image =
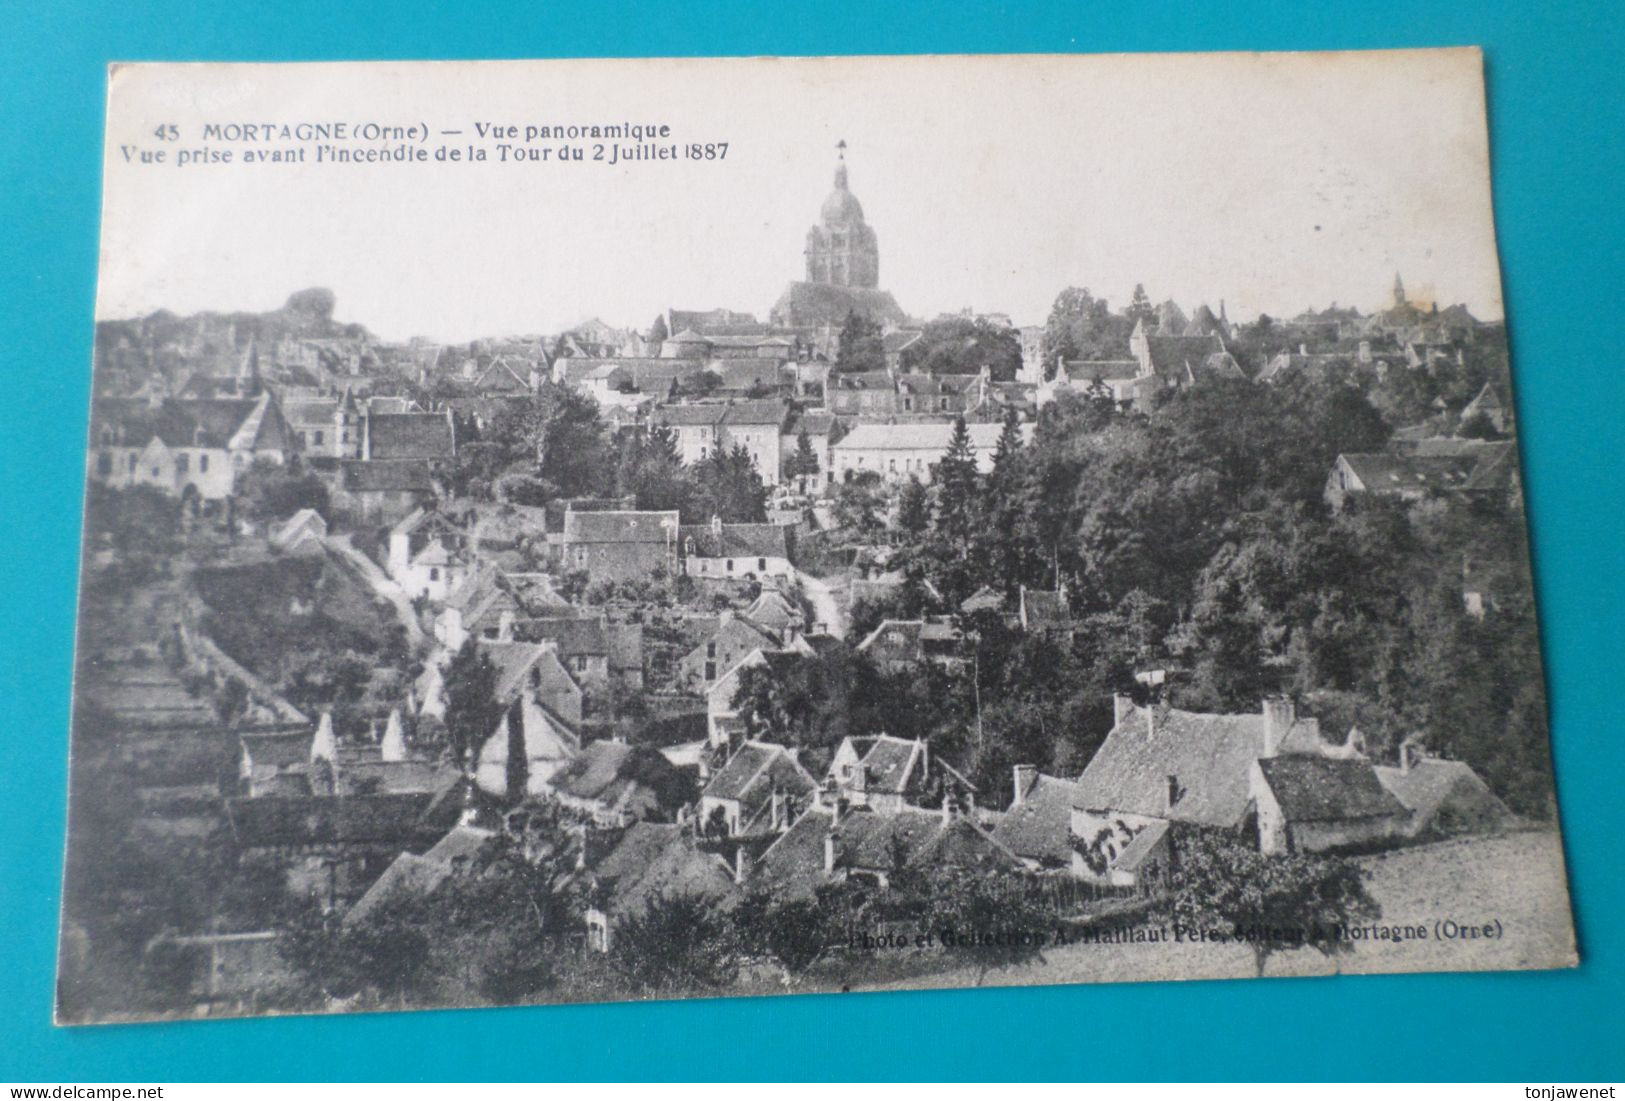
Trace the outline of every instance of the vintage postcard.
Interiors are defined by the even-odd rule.
[[[1577,961],[1558,820],[1491,199],[1482,58],[1476,49],[1362,53],[114,66],[110,75],[57,1016],[63,1022],[1007,984],[1569,967]]]

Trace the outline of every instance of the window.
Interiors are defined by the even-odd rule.
[[[730,558],[726,562],[726,572],[730,573],[734,572],[735,564],[734,560]]]
[[[706,662],[704,668],[704,679],[707,681],[712,681],[716,679],[716,664],[713,662]]]
[[[296,434],[297,443],[302,448],[307,445],[306,433],[303,431],[298,431]]]
[[[758,564],[757,568],[759,572],[765,572],[767,566],[767,562],[766,558],[758,558]]]
[[[429,577],[430,581],[436,581],[440,580],[440,572],[439,568],[431,567],[429,573]]]
[[[189,472],[190,457],[183,452],[176,457],[176,471],[178,475],[186,476]]]
[[[111,475],[113,465],[111,453],[103,452],[98,455],[97,462],[97,470],[98,474],[105,477]]]
[[[324,433],[319,430],[313,432],[313,442],[315,446],[321,446],[324,441]]]
[[[138,462],[138,457],[132,453],[128,459],[128,467],[129,473],[134,474],[137,468]]]
[[[198,468],[200,473],[206,473],[208,470],[208,464],[209,460],[207,455],[200,455]]]
[[[589,656],[585,655],[576,655],[571,658],[572,667],[576,672],[585,673],[589,665]]]
[[[707,643],[706,652],[707,658],[715,658],[717,653],[717,644],[713,641]]]
[[[487,639],[496,640],[499,635],[499,631],[497,627],[486,627],[483,632],[483,636]]]

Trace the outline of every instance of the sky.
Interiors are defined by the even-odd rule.
[[[1080,285],[1122,307],[1137,282],[1155,299],[1226,307],[1233,320],[1338,305],[1385,307],[1397,271],[1414,301],[1463,302],[1481,319],[1503,315],[1492,219],[1480,54],[1468,49],[1319,54],[1245,54],[125,66],[110,83],[98,317],[276,308],[296,289],[325,285],[337,294],[336,316],[394,341],[420,335],[443,341],[557,331],[591,317],[644,328],[665,308],[746,310],[764,318],[786,283],[801,276],[806,232],[831,188],[837,141],[846,141],[850,183],[879,239],[881,283],[916,318],[969,307],[1040,325],[1061,288]],[[595,142],[523,141],[523,126],[618,124],[672,127],[661,145],[728,142],[726,158],[620,162],[499,162],[494,139],[481,140],[489,161],[435,161],[437,147],[466,148],[478,125],[521,127],[516,146],[538,150]],[[316,141],[205,138],[205,125],[302,123],[420,127],[426,162],[313,164]],[[243,154],[303,146],[306,163],[245,163]],[[399,145],[351,138],[353,149]]]

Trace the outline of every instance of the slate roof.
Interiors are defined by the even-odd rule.
[[[525,688],[527,676],[532,668],[543,662],[557,660],[548,648],[538,643],[485,641],[481,640],[480,651],[490,658],[497,670],[496,699],[500,702],[509,702]]]
[[[265,767],[281,769],[308,763],[313,735],[310,731],[268,733],[242,733],[240,739],[255,768]]]
[[[947,452],[956,427],[951,423],[910,423],[906,424],[858,424],[839,442],[833,445],[835,449],[852,450],[929,450]],[[991,451],[995,449],[1004,425],[997,423],[978,423],[966,425],[972,449]],[[1033,425],[1025,423],[1022,427],[1024,437],[1030,442]]]
[[[341,796],[236,798],[226,800],[227,820],[239,845],[248,848],[274,846],[332,844],[407,844],[422,833],[433,796],[427,793],[396,793],[362,796]]]
[[[1177,336],[1152,334],[1146,336],[1148,354],[1152,368],[1157,374],[1166,378],[1172,376],[1182,381],[1202,368],[1211,355],[1224,352],[1224,345],[1217,335]]]
[[[991,832],[994,838],[1020,857],[1053,866],[1070,864],[1072,854],[1070,828],[1072,810],[1080,788],[1076,782],[1040,774],[1019,803],[1011,806],[1001,817]]]
[[[428,492],[433,490],[433,482],[428,462],[421,460],[378,461],[346,460],[341,463],[341,486],[347,492]]]
[[[444,413],[393,413],[369,415],[366,432],[369,458],[375,460],[451,459],[455,452],[453,428],[449,415]]]
[[[1451,812],[1478,825],[1495,825],[1509,823],[1514,816],[1469,765],[1462,762],[1437,759],[1424,759],[1413,763],[1408,770],[1387,766],[1377,766],[1375,771],[1380,782],[1411,813],[1413,826],[1420,830],[1428,827],[1444,812]]]
[[[834,414],[823,410],[805,410],[796,415],[785,429],[787,435],[798,436],[804,429],[811,438],[829,435],[837,423]]]
[[[1159,707],[1155,733],[1148,733],[1146,709],[1137,708],[1112,729],[1078,780],[1077,806],[1083,809],[1128,812],[1212,826],[1232,826],[1241,820],[1249,800],[1248,770],[1263,751],[1263,714],[1207,714]],[[1170,809],[1168,801],[1168,776],[1173,775],[1184,792]]]
[[[675,826],[634,823],[596,871],[599,878],[608,881],[608,896],[603,909],[615,916],[630,916],[639,913],[657,898],[692,894],[709,899],[725,909],[737,896],[737,889],[727,864],[717,854],[700,851],[687,831]]]
[[[775,788],[793,795],[805,796],[816,789],[817,783],[796,760],[793,753],[779,745],[747,740],[712,777],[702,792],[702,796],[742,802],[747,806],[747,819],[769,801]]]
[[[891,871],[898,855],[905,866],[980,868],[1015,868],[1021,865],[1016,855],[969,819],[959,815],[944,823],[941,813],[907,806],[896,814],[882,814],[862,807],[849,811],[832,827],[832,812],[816,805],[800,816],[759,858],[754,874],[762,883],[786,897],[805,897],[830,879],[824,874],[825,837],[834,830],[836,869],[853,869],[884,873]]]
[[[1121,360],[1072,360],[1063,362],[1061,369],[1070,382],[1087,384],[1095,381],[1126,380],[1135,378],[1139,371],[1139,361],[1132,359]]]
[[[654,769],[676,775],[675,769],[656,751],[613,741],[601,740],[587,744],[577,758],[554,775],[548,783],[553,789],[563,795],[597,803],[611,810],[637,818],[660,808],[660,794],[649,784]]]
[[[721,403],[694,403],[663,406],[654,411],[653,420],[657,425],[675,427],[704,426],[715,426],[721,424],[728,411],[728,406]]]
[[[915,779],[915,768],[923,758],[924,746],[919,742],[897,738],[889,735],[880,735],[873,738],[872,744],[859,760],[858,767],[865,769],[866,787],[869,791],[899,793],[906,791]]]
[[[692,556],[707,558],[737,558],[770,557],[788,559],[790,555],[788,530],[785,525],[767,524],[723,524],[716,533],[710,525],[685,525],[680,528],[681,543],[686,555],[691,540],[693,544]]]
[[[579,512],[573,510],[565,514],[563,536],[567,544],[589,543],[662,544],[676,537],[680,521],[678,511],[617,511]]]
[[[788,406],[784,401],[772,399],[738,401],[726,406],[725,424],[733,425],[770,425],[782,427],[788,414]]]
[[[1477,464],[1473,457],[1458,455],[1428,455],[1379,453],[1342,453],[1340,457],[1354,472],[1367,491],[1374,493],[1458,489],[1466,486]]]
[[[1406,815],[1408,810],[1384,787],[1371,763],[1357,759],[1338,759],[1309,755],[1288,755],[1262,759],[1257,763],[1287,822],[1329,822]]]
[[[514,625],[514,635],[528,642],[548,641],[554,643],[562,657],[610,655],[612,647],[611,633],[603,616],[562,616],[517,620]]]

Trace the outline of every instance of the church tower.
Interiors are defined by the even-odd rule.
[[[846,144],[843,139],[837,146],[838,155],[833,188],[822,204],[819,222],[808,230],[806,249],[806,282],[814,284],[871,289],[879,286],[878,244],[873,230],[867,225],[861,204],[849,189],[847,166],[844,159]]]

